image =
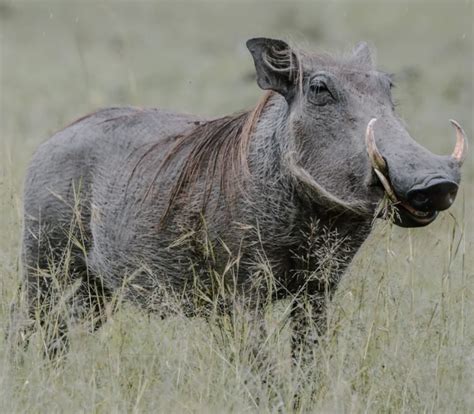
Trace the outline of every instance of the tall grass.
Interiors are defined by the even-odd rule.
[[[30,347],[8,350],[8,342],[1,342],[2,366],[0,400],[2,412],[40,411],[45,412],[109,411],[131,412],[340,412],[351,411],[468,412],[470,405],[469,388],[472,384],[472,329],[469,322],[472,311],[465,306],[471,295],[462,267],[464,236],[452,220],[446,219],[444,224],[450,235],[436,244],[447,252],[439,272],[420,273],[416,260],[420,247],[411,234],[407,234],[405,256],[400,260],[397,243],[393,241],[393,229],[386,227],[366,245],[366,253],[359,256],[354,268],[328,309],[327,331],[308,355],[292,357],[288,321],[291,299],[269,306],[263,316],[252,305],[239,307],[242,302],[232,288],[224,289],[222,275],[215,274],[217,290],[212,294],[197,285],[198,300],[212,306],[200,316],[187,317],[178,299],[163,292],[160,302],[166,306],[168,317],[163,319],[124,302],[119,292],[111,301],[118,310],[108,314],[108,321],[97,333],[89,333],[91,315],[85,315],[84,323],[70,324],[70,347],[51,361],[44,355],[51,332],[36,321],[36,330],[30,338]],[[70,287],[58,292],[60,299],[47,318],[56,328],[59,315],[68,315],[67,301],[74,293]],[[65,276],[63,268],[51,269],[49,276],[61,283]],[[434,277],[427,295],[419,277]],[[233,311],[223,317],[218,305],[227,302]],[[16,270],[10,275],[6,267],[2,267],[3,276],[15,280]],[[316,326],[310,324],[308,336],[317,335]],[[2,306],[2,321],[7,319],[6,306]],[[366,254],[376,247],[378,255]],[[11,299],[8,290],[3,298]]]

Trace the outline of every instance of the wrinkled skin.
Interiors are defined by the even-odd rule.
[[[186,148],[175,155],[165,171],[157,169],[174,143],[173,137],[191,131],[206,119],[153,109],[113,108],[99,111],[76,122],[56,134],[38,149],[28,169],[24,195],[25,217],[23,242],[24,284],[32,315],[39,304],[45,308],[41,315],[44,320],[55,304],[53,282],[43,274],[64,264],[65,250],[72,253],[63,282],[66,287],[79,282],[76,293],[68,300],[69,316],[75,320],[91,311],[97,313],[96,326],[102,321],[104,303],[120,289],[125,298],[153,310],[160,310],[163,289],[189,293],[197,277],[203,285],[210,286],[209,266],[221,271],[232,257],[240,256],[238,270],[234,270],[238,293],[247,297],[266,295],[268,288],[254,285],[263,257],[277,281],[269,299],[289,297],[294,299],[294,322],[297,333],[305,333],[305,306],[312,306],[314,318],[321,319],[326,301],[334,291],[343,272],[371,230],[376,208],[385,193],[373,170],[364,139],[368,122],[376,117],[375,131],[378,147],[389,166],[389,179],[398,196],[404,200],[411,189],[435,176],[459,185],[459,165],[449,157],[435,156],[412,140],[394,111],[390,93],[391,81],[389,76],[374,69],[367,45],[360,45],[349,58],[339,59],[296,53],[280,40],[252,39],[247,44],[254,59],[259,87],[273,91],[252,133],[247,156],[249,176],[245,183],[245,196],[234,197],[230,215],[228,197],[222,197],[218,175],[211,180],[208,207],[202,211],[204,178],[201,174],[185,196],[177,197],[164,226],[161,221],[169,199],[167,195],[180,172],[187,155]],[[394,220],[402,226],[427,225],[431,219],[421,222],[401,211]],[[204,253],[205,239],[215,247],[214,258]],[[195,312],[191,292],[184,303],[190,314]],[[60,331],[51,339],[52,345],[64,332],[66,323],[62,323]],[[191,237],[180,243],[175,241],[191,230]],[[82,243],[83,249],[71,242],[71,235]],[[295,345],[300,343],[302,337],[295,334]],[[151,147],[155,148],[150,155],[144,155]],[[268,57],[276,64],[268,65]]]

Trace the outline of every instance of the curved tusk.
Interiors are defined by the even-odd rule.
[[[461,166],[465,159],[467,153],[468,145],[467,139],[464,131],[458,122],[452,119],[450,121],[454,127],[456,131],[456,144],[452,156],[457,162]]]
[[[385,174],[387,173],[387,165],[384,159],[378,150],[375,141],[373,126],[377,120],[376,118],[372,118],[368,124],[366,132],[366,142],[367,150],[373,169],[380,181],[385,190],[386,193],[392,202],[397,203],[398,199],[395,193],[390,184],[388,179]]]
[[[374,118],[369,121],[366,132],[366,141],[367,151],[373,167],[376,171],[379,170],[379,172],[387,172],[387,167],[386,163],[384,159],[378,150],[375,142],[375,138],[373,129],[373,125],[378,119]]]
[[[391,200],[393,202],[397,204],[398,200],[390,184],[384,174],[376,168],[374,168],[374,171],[382,184],[388,196]]]

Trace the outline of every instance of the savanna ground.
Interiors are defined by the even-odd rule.
[[[56,367],[42,356],[41,338],[34,338],[31,347],[12,356],[0,334],[0,412],[293,412],[295,390],[299,390],[301,412],[474,412],[474,213],[474,168],[470,156],[464,167],[463,184],[454,207],[426,228],[408,231],[379,223],[348,271],[329,310],[329,330],[318,348],[314,349],[308,365],[291,365],[287,327],[280,328],[285,318],[285,302],[267,312],[268,338],[262,346],[274,365],[271,377],[248,362],[253,338],[250,325],[235,334],[201,318],[187,319],[178,315],[163,321],[126,305],[95,335],[79,327],[72,332],[71,351]],[[435,153],[450,153],[456,137],[447,120],[453,117],[462,123],[469,137],[473,137],[473,1],[404,2],[240,2],[64,1],[0,1],[0,332],[8,325],[9,306],[18,287],[22,181],[28,160],[38,144],[73,119],[96,108],[117,105],[154,106],[211,115],[225,114],[253,105],[261,92],[255,84],[252,61],[244,45],[247,38],[259,35],[289,38],[319,50],[344,50],[363,38],[377,46],[379,67],[397,74],[396,97],[411,134]]]

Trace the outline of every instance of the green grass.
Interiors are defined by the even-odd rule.
[[[57,367],[42,356],[40,335],[33,336],[31,347],[12,356],[0,335],[0,412],[292,412],[294,392],[300,390],[301,412],[474,412],[474,303],[474,214],[474,167],[469,156],[463,170],[463,185],[454,207],[426,229],[410,230],[395,228],[379,223],[349,269],[329,310],[329,329],[320,346],[314,349],[308,366],[290,364],[289,329],[283,325],[287,303],[278,304],[266,314],[268,336],[263,347],[274,367],[268,381],[268,367],[252,367],[251,350],[255,340],[251,322],[242,317],[239,331],[200,318],[188,319],[178,315],[162,320],[126,304],[94,335],[79,327],[72,332],[70,351]],[[435,2],[171,2],[124,2],[20,1],[0,3],[0,331],[7,326],[9,307],[19,282],[18,256],[21,225],[21,188],[26,165],[36,146],[69,121],[98,107],[129,104],[161,107],[212,115],[229,113],[253,105],[260,93],[253,79],[253,65],[244,45],[246,39],[256,35],[287,37],[320,50],[344,50],[360,39],[370,40],[378,49],[379,67],[398,74],[396,97],[413,137],[436,153],[450,153],[455,139],[447,119],[454,118],[462,123],[469,137],[473,137],[473,68],[472,1],[445,1]]]

